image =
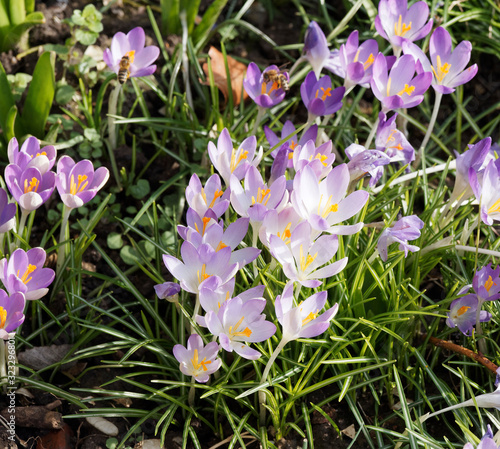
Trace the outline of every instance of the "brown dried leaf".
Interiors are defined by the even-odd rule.
[[[72,430],[67,424],[63,424],[63,429],[56,431],[52,431],[42,437],[38,438],[37,445],[37,449],[71,449],[72,447],[71,442]]]
[[[236,106],[248,98],[248,94],[243,90],[243,81],[247,70],[247,66],[231,57],[227,55],[227,61],[230,77],[230,81],[232,92],[234,105]],[[214,47],[211,47],[208,53],[210,59],[215,84],[223,94],[226,103],[227,103],[229,94],[228,89],[228,83],[225,63],[223,54]],[[203,64],[203,70],[208,79],[208,64],[207,62]],[[243,91],[243,98],[240,97]],[[208,80],[205,84],[209,84]]]

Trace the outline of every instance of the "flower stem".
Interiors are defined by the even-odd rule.
[[[114,153],[117,145],[115,118],[111,117],[117,114],[117,108],[118,100],[122,85],[117,83],[114,90],[111,93],[109,98],[108,115],[108,129],[109,143],[108,148],[109,152],[109,156],[113,174],[119,190],[123,190],[122,189],[121,183]]]
[[[196,317],[198,314],[200,307],[199,293],[196,294],[195,306],[193,310],[192,321],[194,322],[196,321]],[[191,333],[195,333],[195,330],[193,325],[191,323],[190,327],[191,329]]]
[[[266,110],[267,109],[260,106],[258,106],[258,110],[257,117],[256,117],[252,131],[251,135],[255,135],[262,119],[265,114]]]
[[[276,348],[268,361],[261,378],[260,384],[265,383],[269,374],[271,368],[275,360],[283,348],[290,340],[283,338],[282,339]],[[260,416],[260,423],[262,426],[265,425],[266,411],[265,407],[266,399],[265,391],[261,390],[259,392]],[[270,380],[270,385],[272,383]]]
[[[3,386],[4,393],[6,391],[7,383],[7,377],[6,356],[6,351],[5,349],[7,342],[2,339],[0,339],[0,378],[4,378],[5,379],[5,383]]]
[[[482,248],[478,248],[469,246],[459,245],[455,245],[455,249],[458,250],[466,251],[471,252],[478,253],[500,258],[500,252],[498,251],[490,250]]]
[[[425,158],[425,148],[431,136],[437,117],[439,111],[440,105],[442,98],[443,93],[435,92],[435,101],[434,106],[429,125],[428,124],[427,130],[413,165],[414,168],[418,167],[421,160]]]
[[[195,383],[194,376],[191,380],[192,384],[193,384],[190,388],[188,395],[188,403],[190,407],[194,407],[195,393],[194,381]]]
[[[69,238],[69,226],[68,219],[69,221],[69,216],[72,210],[65,205],[63,209],[62,219],[61,223],[59,240],[59,244],[58,255],[57,260],[56,273],[59,274],[64,264],[66,256],[68,252]]]
[[[24,228],[26,223],[27,218],[30,212],[23,209],[22,210],[21,217],[19,222],[18,233],[19,238],[18,239],[18,245],[16,246],[20,247],[21,241],[23,237]]]
[[[374,137],[378,127],[379,123],[379,119],[377,116],[377,120],[375,122],[369,135],[364,146],[367,149],[369,149],[369,147]]]

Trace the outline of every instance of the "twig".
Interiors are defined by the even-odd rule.
[[[484,366],[494,374],[496,375],[499,367],[492,362],[481,354],[465,348],[461,346],[445,340],[440,339],[430,336],[429,341],[436,346],[439,347],[450,350],[468,357],[478,362]]]

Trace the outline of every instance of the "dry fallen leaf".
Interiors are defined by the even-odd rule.
[[[229,71],[234,105],[236,106],[248,98],[248,94],[243,90],[243,81],[247,70],[247,66],[231,57],[227,55],[227,63]],[[228,83],[225,63],[223,54],[214,47],[211,47],[208,53],[210,59],[215,84],[223,94],[226,104],[229,96]],[[208,79],[208,64],[207,62],[203,64],[203,70],[207,78],[207,82],[203,84],[209,84]],[[243,98],[240,97],[243,92]]]
[[[42,437],[38,438],[37,443],[37,449],[71,449],[72,445],[71,444],[72,429],[66,424],[63,424],[63,428],[56,431],[52,431],[48,433]]]

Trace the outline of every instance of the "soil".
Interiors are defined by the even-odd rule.
[[[106,448],[107,437],[83,419],[62,419],[67,426],[57,431],[40,427],[34,420],[29,427],[16,427],[18,439],[15,443],[11,442],[5,429],[0,426],[0,449],[27,448],[31,449],[68,448],[88,449],[93,448]],[[353,425],[355,434],[359,427],[346,401],[328,403],[321,408],[339,428],[334,428],[322,414],[314,412],[311,417],[315,449],[343,448],[364,449],[369,447],[362,433],[354,443],[347,433]],[[62,21],[70,16],[75,9],[83,9],[87,0],[60,0],[47,2],[36,2],[36,8],[45,14],[46,23],[33,29],[30,34],[30,47],[48,43],[61,44],[70,36],[69,28]],[[96,44],[103,48],[109,47],[112,36],[118,31],[129,31],[132,17],[134,26],[142,26],[150,37],[154,35],[144,6],[131,2],[118,1],[105,13],[103,23],[104,29]],[[470,87],[476,94],[473,101],[466,106],[471,114],[500,100],[500,77],[500,65],[497,59],[492,65],[490,56],[482,55],[479,62],[480,70],[475,82]],[[258,27],[264,26],[268,35],[280,45],[295,43],[303,26],[301,19],[295,16],[282,18],[284,11],[274,11],[282,19],[269,21],[268,14],[259,3],[255,3],[247,19]],[[236,44],[232,50],[233,54],[262,63],[270,64],[283,62],[282,56],[268,44],[256,39],[250,47],[246,43]],[[167,157],[160,157],[145,173],[153,191],[166,179],[176,173],[178,166],[175,161]],[[38,56],[35,52],[19,60],[14,58],[15,52],[0,55],[0,60],[7,73],[32,73]],[[92,370],[78,381],[78,388],[98,388],[116,378],[122,372],[109,368]],[[30,388],[30,395],[18,395],[17,406],[43,406],[54,403],[57,398],[50,394]],[[110,276],[114,274],[96,250],[89,250],[85,257],[86,269]],[[87,367],[102,364],[100,358],[85,360],[86,365],[73,367],[74,372],[61,370],[51,381],[56,385],[68,385],[69,379]],[[193,420],[192,424],[204,449],[217,445],[221,440],[200,422]],[[358,410],[366,417],[375,416],[376,410],[372,395],[359,392],[357,399]],[[106,248],[106,236],[111,232],[119,230],[119,223],[108,220],[100,223],[95,231],[100,245]],[[279,449],[295,449],[303,446],[303,438],[293,430],[277,443]],[[182,429],[171,426],[166,437],[168,449],[182,448]],[[142,274],[132,274],[131,281],[140,287],[145,297],[153,297],[153,281],[145,281]],[[130,166],[132,150],[128,144],[116,150],[118,166]],[[144,146],[138,156],[138,172],[155,153],[157,149]],[[119,430],[119,438],[123,437],[132,424],[124,419],[108,418]],[[101,284],[102,282],[89,276],[84,279],[83,296]],[[145,421],[141,427],[144,438],[154,438],[155,421]],[[63,415],[76,414],[79,409],[63,400],[57,411]],[[308,398],[308,402],[319,403],[334,392],[325,389]],[[146,94],[149,110],[157,110],[163,106],[155,96]],[[65,298],[62,294],[60,300],[51,303],[52,312],[58,314],[65,309]],[[131,390],[131,386],[119,380],[107,386],[116,390]],[[127,405],[133,408],[150,408],[150,404],[133,399]],[[118,195],[117,201],[130,205],[134,200],[122,193]],[[391,430],[402,432],[401,423],[386,422],[387,427]],[[129,294],[114,287],[114,296],[126,300]],[[123,266],[117,251],[109,251],[110,255],[116,264]],[[445,118],[447,109],[456,107],[446,99],[441,113]],[[29,333],[37,324],[26,322],[22,333]],[[32,234],[42,236],[45,229],[34,226]],[[227,423],[221,421],[226,436],[232,433]],[[118,360],[124,355],[118,351],[109,358]],[[37,215],[43,224],[46,211],[42,210]],[[4,409],[7,405],[2,397],[0,401],[0,410]],[[246,446],[257,448],[259,444],[252,442]],[[49,436],[58,442],[49,443]],[[113,405],[99,403],[100,407]],[[110,306],[103,301],[102,307]],[[67,343],[60,338],[59,344]],[[381,404],[381,409],[389,404]],[[164,62],[159,60],[158,67]]]

